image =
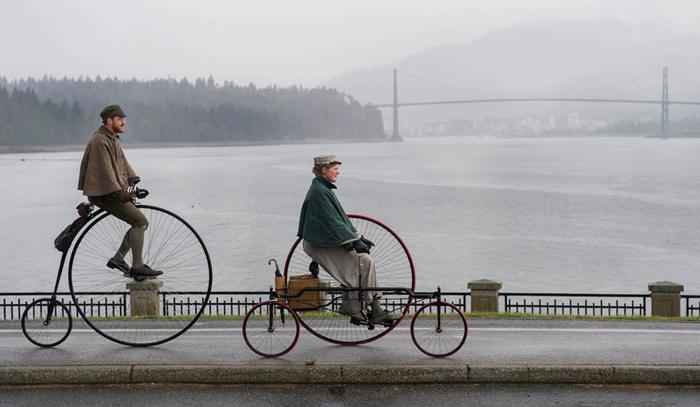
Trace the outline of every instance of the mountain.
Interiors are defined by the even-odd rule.
[[[571,21],[523,24],[491,32],[465,45],[447,45],[425,50],[388,65],[345,74],[329,80],[326,85],[350,94],[360,101],[377,104],[392,103],[392,69],[399,69],[399,100],[403,102],[508,97],[572,97],[661,99],[662,67],[669,67],[669,96],[671,100],[700,100],[700,37],[643,26],[629,26],[616,21]],[[656,121],[659,110],[657,105],[633,105],[528,103],[502,104],[460,105],[402,108],[402,123],[418,124],[438,120],[481,117],[521,116],[552,113],[562,114],[574,112],[599,118],[645,117]],[[685,115],[700,115],[698,107],[672,107],[675,118]],[[390,117],[390,110],[385,109],[385,120]]]

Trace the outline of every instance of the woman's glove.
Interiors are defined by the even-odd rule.
[[[356,240],[352,242],[352,246],[354,250],[358,253],[365,253],[369,254],[370,252],[370,247],[364,242],[363,241],[362,236],[361,238]]]
[[[368,249],[372,249],[373,245],[374,246],[376,245],[371,241],[368,239],[364,238],[361,234],[360,239],[368,248]]]

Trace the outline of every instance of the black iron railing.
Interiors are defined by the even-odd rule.
[[[594,294],[572,293],[501,293],[500,295],[503,299],[505,312],[551,315],[613,316],[647,316],[647,302],[651,298],[650,294]]]
[[[268,299],[269,297],[269,291],[217,291],[211,293],[209,300],[204,308],[203,315],[218,316],[241,316],[246,314],[248,310],[255,305]],[[164,315],[174,315],[191,314],[193,310],[198,310],[201,306],[204,297],[203,293],[161,293]]]
[[[512,313],[526,313],[546,315],[616,316],[651,316],[651,294],[601,294],[579,293],[499,293],[500,310]],[[269,298],[269,291],[217,291],[210,294],[209,301],[204,305],[203,316],[243,316],[255,305]],[[81,309],[92,317],[118,317],[127,315],[129,304],[129,291],[118,293],[83,293],[79,294]],[[204,292],[160,292],[160,305],[162,314],[168,316],[191,315],[201,308],[205,296]],[[50,297],[52,292],[9,292],[0,294],[0,320],[19,320],[26,307],[36,299]],[[442,291],[442,299],[452,303],[465,312],[471,312],[470,291]],[[700,295],[681,295],[681,315],[688,317],[700,317]],[[385,295],[382,299],[383,307],[391,309],[403,309],[409,300],[405,295]],[[65,305],[74,317],[79,316],[69,292],[58,292],[57,299]],[[429,299],[424,298],[412,301],[408,312],[414,312]],[[328,300],[333,304],[328,308],[337,309],[340,300],[332,301],[334,294],[329,294]]]
[[[700,317],[700,295],[682,295],[681,297],[685,302],[685,316],[690,317]]]

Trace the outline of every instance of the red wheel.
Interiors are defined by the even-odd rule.
[[[377,220],[363,215],[348,215],[352,223],[360,234],[375,243],[371,253],[375,263],[378,286],[385,287],[415,289],[415,269],[411,255],[403,241],[391,228]],[[379,326],[371,330],[365,325],[350,325],[348,317],[336,313],[340,304],[341,291],[333,293],[329,291],[326,295],[325,306],[313,311],[299,311],[298,315],[301,323],[309,332],[328,342],[344,345],[356,345],[370,342],[384,336],[396,326],[399,321],[390,327],[386,328]],[[308,268],[311,259],[303,250],[299,237],[292,246],[286,261],[284,271],[285,279],[289,282],[289,276],[309,274]],[[405,315],[411,302],[411,297],[404,293],[384,294],[381,301],[383,306],[391,311],[400,311]],[[343,288],[339,283],[328,274],[322,271],[319,275],[322,286],[338,290]]]
[[[410,330],[413,343],[424,353],[433,357],[447,357],[460,350],[466,340],[468,331],[466,317],[455,305],[442,301],[435,301],[424,305],[417,311],[412,320]]]
[[[296,345],[300,332],[298,320],[295,313],[288,306],[277,301],[266,301],[256,305],[249,310],[245,317],[242,330],[244,339],[249,348],[258,355],[265,357],[277,357],[285,355]]]

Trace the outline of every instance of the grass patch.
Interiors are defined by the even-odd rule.
[[[526,313],[503,313],[481,312],[472,312],[465,314],[470,318],[512,319],[519,319],[523,320],[534,319],[552,319],[575,320],[613,320],[636,321],[683,322],[700,322],[700,317],[669,317],[647,316],[612,316],[572,315],[554,315]]]
[[[241,321],[245,318],[245,314],[237,315],[211,315],[203,314],[199,319],[198,321],[220,321],[218,320],[226,321],[230,320],[231,321],[236,321],[240,320]]]
[[[101,321],[127,321],[131,322],[138,321],[189,321],[193,319],[195,315],[178,315],[176,316],[167,317],[161,316],[130,316],[108,317],[91,317],[87,318],[92,322]]]
[[[350,317],[334,312],[314,310],[307,311],[296,311],[300,319],[339,319],[347,319]],[[251,319],[255,319],[255,320],[268,318],[267,314],[254,314],[256,315],[251,315]],[[279,318],[279,310],[276,310],[276,317]],[[285,316],[289,314],[288,312],[285,312]]]
[[[595,321],[608,320],[631,321],[670,322],[700,323],[700,316],[688,317],[627,316],[569,315],[552,315],[529,313],[504,313],[482,312],[471,312],[465,314],[468,318],[534,320],[550,319],[555,320],[586,320]],[[89,321],[190,321],[195,315],[179,315],[170,317],[157,316],[117,317],[91,317]],[[346,319],[350,317],[334,312],[319,310],[309,310],[307,311],[296,311],[301,319]],[[198,321],[241,321],[245,318],[245,314],[237,315],[220,315],[202,314]],[[441,314],[444,319],[458,318],[456,314],[447,312]],[[250,317],[255,320],[266,319],[267,314],[257,314]],[[409,321],[416,313],[408,312],[403,320]],[[66,321],[66,317],[52,317],[53,321]],[[12,323],[17,320],[0,321],[0,325]],[[35,318],[27,322],[41,322],[43,319]],[[276,318],[279,318],[279,311],[276,309]],[[80,318],[73,315],[74,320],[80,320]]]
[[[679,322],[700,323],[700,317],[675,317],[629,316],[603,316],[581,315],[552,315],[528,313],[503,313],[481,312],[472,312],[464,314],[469,318],[536,320],[546,319],[561,320],[590,320],[594,321],[607,320],[634,321]],[[106,321],[113,320],[136,321],[175,321],[179,320],[186,321],[191,320],[194,316],[187,315],[185,316],[161,317],[131,317],[91,318],[91,321]],[[307,311],[296,311],[300,319],[346,319],[350,317],[335,312],[316,310],[309,310]],[[222,320],[241,321],[245,318],[245,314],[237,315],[213,315],[203,314],[198,321],[213,321]],[[259,320],[268,318],[267,314],[255,314],[250,317],[254,320]],[[444,312],[440,315],[446,319],[457,318],[457,314]],[[403,320],[409,320],[416,314],[410,311]],[[276,318],[279,318],[279,310],[276,310]],[[284,314],[288,316],[288,311]]]

